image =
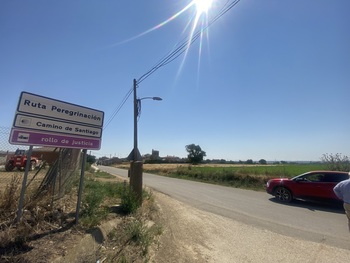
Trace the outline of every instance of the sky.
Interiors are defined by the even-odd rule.
[[[104,124],[101,149],[89,152],[97,157],[126,157],[133,148],[133,80],[138,79],[137,98],[160,96],[163,101],[142,100],[142,110],[138,122],[138,146],[142,155],[158,150],[161,156],[187,157],[185,146],[189,144],[199,145],[206,154],[206,159],[244,160],[295,161],[319,161],[323,154],[340,153],[350,157],[350,104],[350,0],[242,0],[220,16],[222,10],[236,0],[213,0],[207,12],[197,13],[198,5],[188,0],[134,0],[128,1],[54,0],[1,0],[0,5],[0,87],[2,94],[0,105],[0,126],[11,128],[20,95],[23,91],[99,110],[104,112]],[[184,53],[144,78],[142,77],[173,51],[196,33],[200,37],[190,45],[185,45]]]

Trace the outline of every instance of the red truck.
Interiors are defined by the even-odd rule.
[[[19,170],[21,170],[25,168],[27,161],[27,156],[25,150],[23,150],[17,149],[14,155],[10,157],[10,159],[6,162],[5,169],[7,171],[12,171],[15,167]],[[29,170],[34,170],[38,165],[39,167],[40,162],[38,159],[38,158],[32,156],[30,160],[30,165]]]

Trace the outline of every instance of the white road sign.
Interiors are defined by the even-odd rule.
[[[89,108],[57,100],[33,94],[26,92],[22,92],[19,101],[9,141],[12,144],[61,147],[87,149],[100,149],[104,116],[104,112]]]
[[[27,113],[31,115],[41,116],[51,118],[78,123],[86,124],[91,125],[97,127],[102,127],[103,125],[104,112],[81,106],[37,95],[25,92],[22,91],[17,110],[20,113]]]
[[[102,129],[94,127],[86,126],[80,124],[76,124],[64,122],[52,119],[40,118],[34,116],[30,116],[19,114],[17,114],[14,123],[14,127],[21,128],[37,130],[42,131],[46,131],[58,133],[68,134],[81,136],[86,137],[101,138],[102,133]]]

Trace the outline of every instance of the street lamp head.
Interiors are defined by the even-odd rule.
[[[137,99],[139,101],[146,99],[148,99],[160,101],[163,99],[159,97],[145,97]]]

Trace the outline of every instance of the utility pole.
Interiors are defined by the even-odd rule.
[[[140,205],[141,205],[142,201],[143,167],[143,161],[138,149],[138,129],[137,125],[139,114],[139,108],[141,105],[141,101],[145,99],[150,99],[160,101],[163,99],[159,97],[145,97],[138,99],[137,96],[137,82],[135,78],[133,81],[133,89],[134,117],[134,146],[132,151],[128,157],[129,160],[131,160],[130,165],[130,187],[132,191],[135,195]]]
[[[142,186],[143,182],[142,178],[143,166],[142,160],[139,160],[138,139],[137,121],[138,117],[138,103],[136,90],[137,88],[137,82],[135,78],[133,81],[133,89],[134,97],[133,101],[134,105],[134,142],[133,155],[133,159],[130,164],[130,186],[132,191],[135,195],[140,205],[141,205],[142,201]]]
[[[133,81],[133,93],[134,115],[134,141],[133,156],[133,160],[136,161],[137,161],[138,155],[137,157],[138,146],[138,142],[137,135],[138,137],[137,125],[138,111],[137,92],[137,82],[135,78]]]

